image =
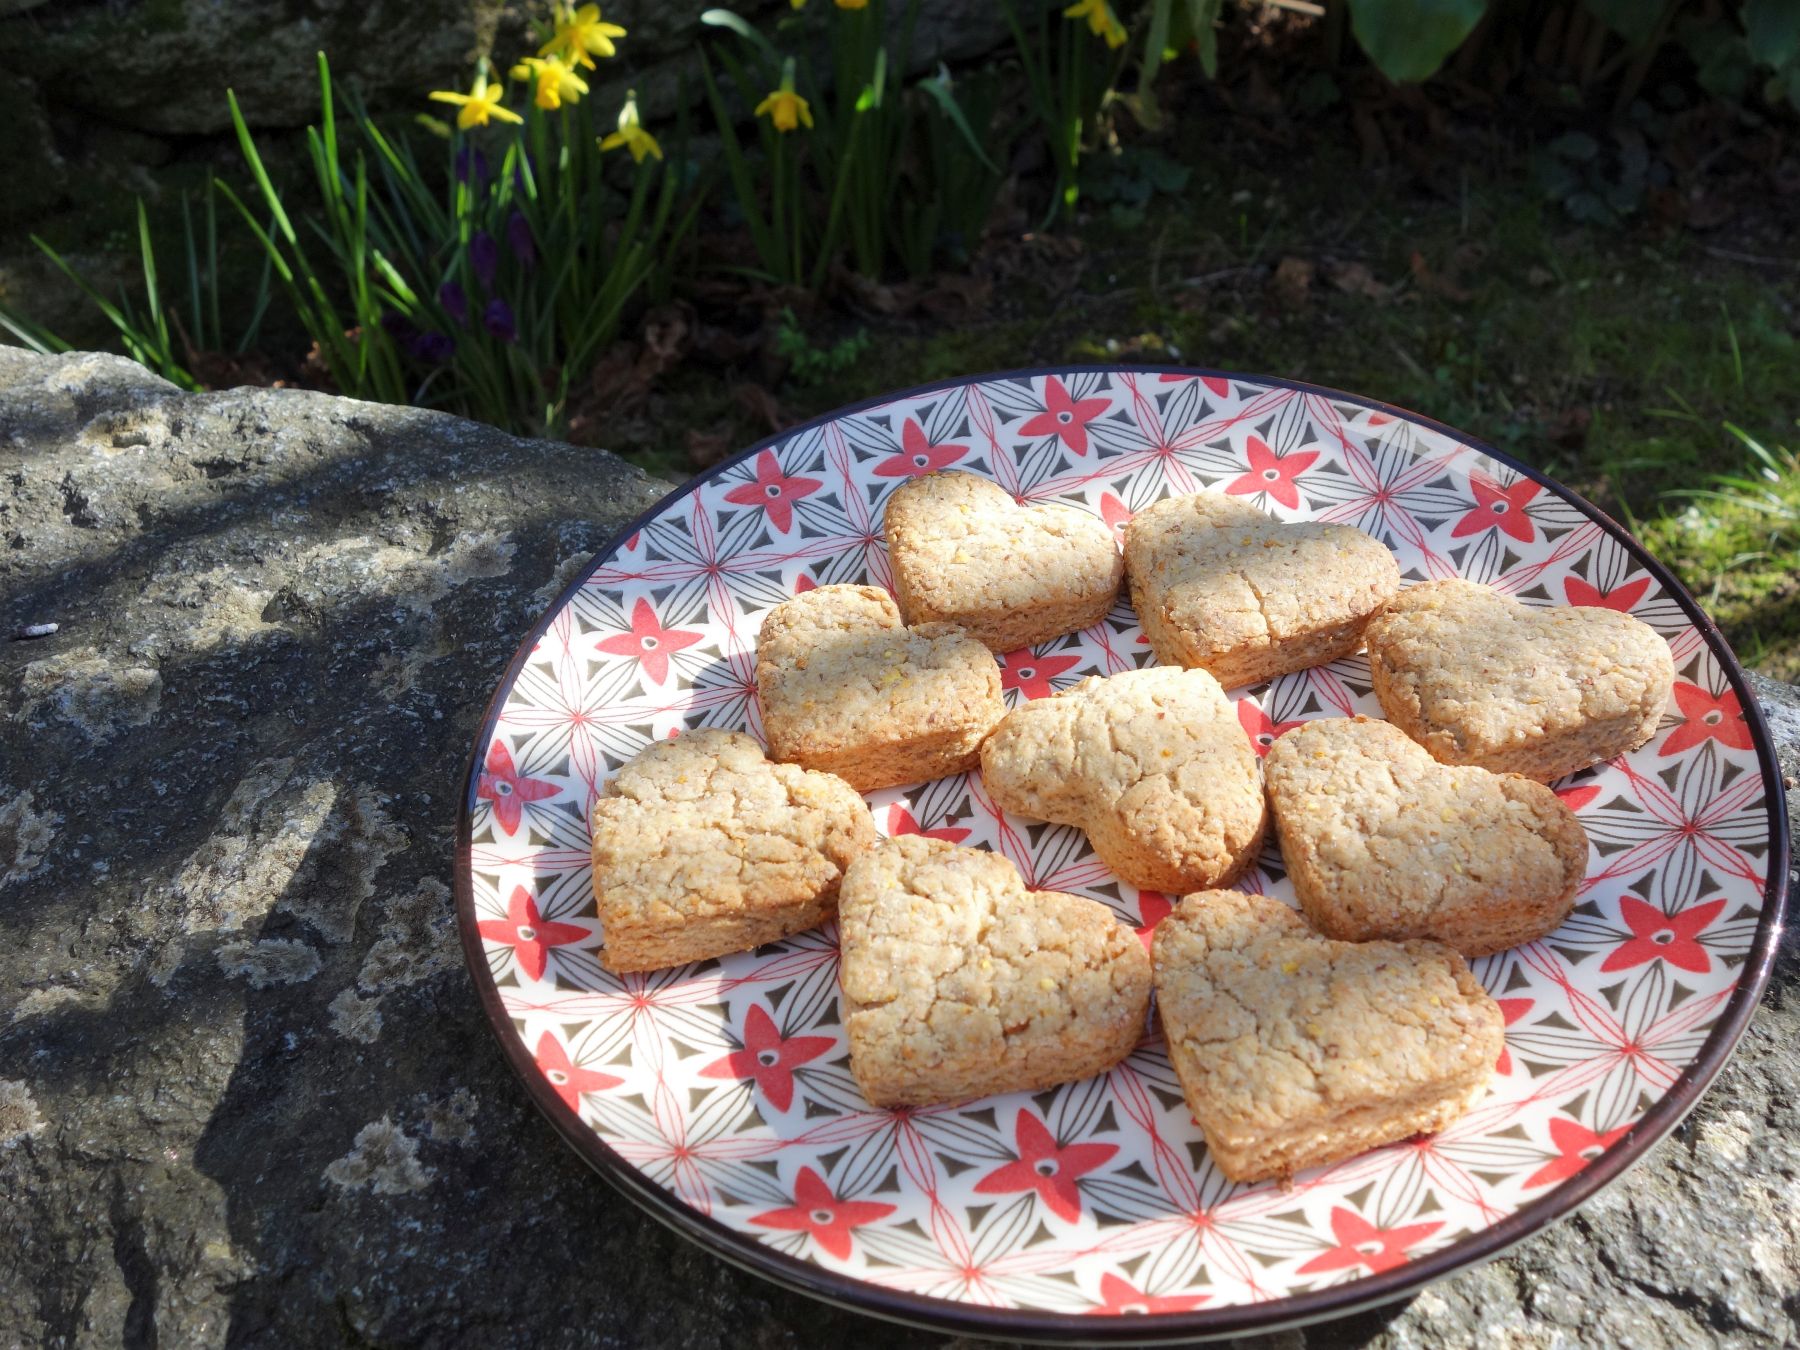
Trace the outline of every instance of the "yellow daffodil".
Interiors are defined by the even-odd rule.
[[[1092,34],[1103,37],[1109,47],[1116,49],[1124,44],[1127,36],[1124,28],[1113,14],[1106,0],[1079,0],[1062,11],[1065,17],[1076,20],[1085,19]]]
[[[431,100],[458,106],[457,125],[464,130],[487,125],[491,119],[521,124],[524,119],[518,114],[503,106],[504,86],[498,81],[489,81],[484,71],[478,71],[470,93],[465,95],[451,91],[431,91],[429,96]]]
[[[836,8],[847,10],[861,10],[867,8],[868,0],[835,0]]]
[[[596,4],[585,4],[577,8],[568,0],[559,0],[554,12],[554,29],[552,37],[539,48],[539,56],[559,55],[567,64],[595,68],[594,56],[609,57],[617,55],[613,39],[626,36],[626,28],[602,21],[600,7]]]
[[[754,110],[754,116],[768,115],[777,131],[785,133],[793,131],[802,123],[809,129],[814,125],[808,102],[794,90],[794,62],[790,58],[785,64],[780,88],[770,93]]]
[[[538,108],[554,111],[565,104],[574,105],[588,92],[588,83],[574,70],[555,55],[546,58],[524,57],[510,72],[514,80],[535,81],[535,101]]]
[[[656,139],[640,125],[634,90],[630,92],[617,120],[618,130],[599,140],[599,148],[603,152],[622,146],[628,149],[635,162],[641,164],[647,154],[661,160],[664,155]]]

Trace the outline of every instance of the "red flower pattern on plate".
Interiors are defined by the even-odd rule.
[[[1300,503],[1297,477],[1320,458],[1320,452],[1295,452],[1280,457],[1259,437],[1252,435],[1247,438],[1246,449],[1249,469],[1226,485],[1225,491],[1232,495],[1253,495],[1265,493],[1288,509],[1297,509]]]
[[[1086,1311],[1088,1315],[1107,1316],[1144,1315],[1185,1312],[1199,1307],[1208,1301],[1209,1295],[1149,1295],[1117,1275],[1108,1273],[1100,1281],[1101,1302]]]
[[[1289,730],[1302,725],[1302,719],[1275,723],[1264,710],[1245,697],[1236,703],[1237,717],[1259,758],[1266,756],[1275,739]]]
[[[714,1079],[751,1080],[776,1109],[786,1112],[792,1104],[794,1092],[794,1070],[830,1052],[837,1042],[830,1036],[799,1036],[784,1038],[773,1020],[761,1005],[752,1005],[746,1017],[742,1036],[743,1048],[714,1061],[699,1070],[701,1076]]]
[[[553,1033],[546,1031],[540,1036],[534,1055],[536,1066],[553,1088],[566,1106],[575,1111],[579,1111],[580,1095],[586,1092],[600,1091],[619,1085],[623,1080],[612,1075],[582,1068],[571,1061],[566,1051]]]
[[[478,784],[477,796],[492,803],[493,818],[507,835],[516,834],[522,821],[523,805],[555,796],[558,790],[555,785],[545,781],[521,776],[515,768],[511,753],[503,741],[497,739],[491,743]]]
[[[1601,1134],[1567,1117],[1556,1117],[1549,1122],[1550,1141],[1559,1152],[1524,1181],[1523,1188],[1530,1189],[1565,1180],[1579,1173],[1629,1130],[1629,1124]]]
[[[535,898],[523,885],[515,887],[509,902],[506,920],[482,920],[477,928],[484,939],[511,947],[521,970],[532,980],[541,978],[547,966],[549,953],[554,948],[576,943],[593,935],[583,926],[543,920]]]
[[[956,462],[967,452],[967,444],[932,444],[917,419],[907,418],[902,429],[902,450],[885,458],[875,465],[872,472],[879,477],[906,477],[921,476],[936,472]]]
[[[1673,687],[1673,695],[1684,721],[1670,732],[1659,753],[1662,757],[1680,753],[1711,739],[1733,749],[1746,750],[1752,748],[1752,741],[1738,695],[1730,689],[1715,695],[1697,685],[1678,681]]]
[[[1569,604],[1575,606],[1604,607],[1627,613],[1640,601],[1650,585],[1650,578],[1646,576],[1604,592],[1578,577],[1568,577],[1564,582],[1565,595]]]
[[[1173,903],[1164,893],[1153,891],[1139,891],[1140,924],[1135,930],[1147,949],[1151,946],[1157,925],[1172,911]]]
[[[1698,938],[1724,907],[1726,902],[1721,899],[1686,908],[1672,915],[1633,896],[1625,895],[1619,898],[1621,918],[1633,935],[1607,955],[1600,969],[1606,971],[1629,969],[1659,959],[1685,971],[1703,973],[1710,969],[1710,957]]]
[[[1101,517],[1112,530],[1116,538],[1122,541],[1126,526],[1133,517],[1134,513],[1117,494],[1108,491],[1102,494],[1099,505]]]
[[[1512,998],[1497,998],[1495,1002],[1502,1012],[1504,1027],[1511,1027],[1518,1021],[1533,1007],[1535,1002],[1533,998],[1516,997]],[[1496,1064],[1496,1073],[1507,1075],[1513,1071],[1509,1048],[1504,1043]]]
[[[754,481],[737,486],[724,494],[726,500],[738,505],[759,507],[764,510],[772,526],[781,534],[788,534],[793,529],[795,506],[798,501],[819,491],[825,484],[818,478],[785,474],[773,450],[763,450],[756,459]]]
[[[602,639],[594,645],[601,652],[635,658],[647,679],[659,686],[666,684],[669,677],[671,654],[701,642],[703,634],[687,630],[663,628],[649,600],[640,597],[634,605],[631,616],[631,631]]]
[[[887,832],[890,837],[912,834],[943,840],[953,844],[960,844],[972,833],[971,829],[946,826],[929,829],[924,829],[910,810],[898,803],[893,803],[888,807],[887,822]]]
[[[1308,1274],[1363,1267],[1369,1274],[1379,1274],[1404,1264],[1409,1260],[1409,1249],[1424,1241],[1444,1225],[1440,1222],[1428,1222],[1383,1229],[1372,1224],[1350,1209],[1334,1206],[1329,1220],[1337,1246],[1310,1259],[1298,1268],[1298,1273]]]
[[[1515,540],[1528,543],[1535,539],[1535,529],[1524,508],[1540,494],[1541,486],[1530,479],[1521,479],[1510,487],[1503,487],[1478,473],[1470,476],[1470,488],[1478,504],[1462,517],[1452,531],[1452,537],[1459,538],[1480,533],[1490,528],[1497,528]]]
[[[1071,452],[1085,456],[1089,450],[1088,424],[1103,413],[1111,401],[1104,397],[1076,400],[1071,397],[1060,379],[1051,375],[1045,382],[1045,410],[1020,426],[1019,433],[1025,437],[1057,436]]]
[[[850,1258],[852,1249],[852,1231],[891,1215],[896,1207],[892,1204],[841,1199],[834,1194],[823,1178],[811,1167],[802,1167],[795,1181],[794,1205],[767,1211],[751,1217],[749,1222],[766,1228],[807,1232],[823,1251],[841,1260]]]
[[[1052,679],[1079,664],[1080,657],[1072,655],[1037,655],[1029,648],[1007,653],[1001,658],[1001,680],[1003,690],[1019,690],[1027,700],[1047,697],[1053,693]]]
[[[1059,1146],[1050,1131],[1033,1111],[1019,1110],[1014,1129],[1019,1158],[992,1171],[976,1183],[975,1190],[980,1194],[997,1195],[1034,1191],[1047,1208],[1067,1222],[1076,1222],[1082,1213],[1078,1179],[1104,1165],[1119,1152],[1114,1144],[1075,1143]]]

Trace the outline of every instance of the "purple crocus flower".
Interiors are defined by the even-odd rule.
[[[530,224],[523,212],[515,208],[510,215],[506,227],[507,242],[513,255],[523,269],[529,270],[535,266],[536,258],[535,241]]]
[[[442,306],[459,326],[467,326],[467,299],[465,291],[460,284],[453,280],[447,280],[439,287],[438,298]]]
[[[408,317],[396,311],[389,310],[383,312],[380,321],[381,329],[397,342],[407,346],[419,335],[419,329]]]
[[[429,364],[439,365],[449,362],[455,351],[455,341],[447,334],[430,330],[421,332],[407,343],[409,352],[416,358]]]
[[[475,232],[471,239],[469,250],[470,261],[475,275],[484,289],[491,289],[500,260],[498,244],[492,235],[484,230]]]
[[[489,166],[485,155],[477,148],[465,145],[456,152],[454,163],[454,171],[457,182],[468,183],[472,179],[478,186],[489,177]]]
[[[500,340],[510,343],[516,340],[516,327],[513,312],[503,300],[497,298],[490,300],[484,311],[483,322],[488,332]]]

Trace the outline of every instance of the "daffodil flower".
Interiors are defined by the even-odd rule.
[[[1127,36],[1124,28],[1113,14],[1106,0],[1079,0],[1062,11],[1064,17],[1076,20],[1085,19],[1093,35],[1103,37],[1109,47],[1116,49],[1124,44]]]
[[[618,130],[599,140],[599,148],[603,152],[622,146],[628,149],[635,162],[641,164],[647,154],[661,160],[664,155],[656,139],[641,126],[635,96],[635,90],[631,90],[617,120]]]
[[[524,119],[518,114],[503,106],[504,86],[498,81],[489,81],[484,72],[478,72],[469,95],[441,90],[429,92],[431,100],[458,106],[457,127],[467,130],[474,127],[487,125],[492,119],[521,124]]]
[[[559,57],[552,55],[548,57],[524,57],[510,72],[514,80],[535,81],[535,103],[540,109],[555,110],[566,104],[573,105],[590,89],[585,80]]]
[[[553,36],[539,48],[539,56],[559,55],[568,64],[595,68],[594,56],[611,57],[617,54],[613,39],[624,37],[627,30],[618,25],[602,21],[600,7],[596,4],[585,4],[577,8],[568,0],[559,0],[555,12]]]
[[[836,7],[845,10],[861,10],[867,8],[868,0],[835,0]]]
[[[770,93],[754,110],[754,116],[768,115],[777,131],[785,133],[793,131],[802,123],[809,129],[814,125],[808,102],[794,90],[794,62],[791,58],[785,63],[780,88]]]

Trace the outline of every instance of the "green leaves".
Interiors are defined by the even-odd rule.
[[[1354,34],[1373,62],[1391,80],[1400,83],[1421,81],[1436,72],[1451,52],[1465,40],[1485,12],[1488,0],[1348,0]]]
[[[1586,9],[1634,47],[1647,42],[1656,32],[1663,5],[1656,0],[1582,0]]]
[[[1745,0],[1743,18],[1751,54],[1758,63],[1780,68],[1800,52],[1800,0]]]

